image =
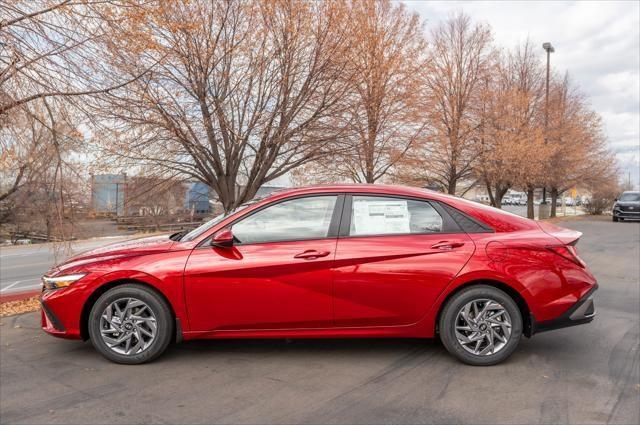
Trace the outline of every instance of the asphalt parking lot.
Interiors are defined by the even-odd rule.
[[[583,219],[560,224],[585,232],[577,248],[601,283],[596,300],[599,317],[591,324],[542,334],[524,340],[509,361],[493,367],[470,367],[454,361],[437,341],[407,340],[252,340],[189,342],[170,348],[168,353],[153,363],[140,366],[119,366],[102,359],[88,343],[55,339],[40,332],[36,313],[2,319],[0,358],[0,423],[469,423],[609,423],[640,424],[640,225],[636,223],[613,223],[608,219]]]

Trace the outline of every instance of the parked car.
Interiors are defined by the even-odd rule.
[[[625,191],[616,199],[612,209],[612,218],[614,222],[623,221],[629,219],[635,220],[640,219],[640,192],[636,191]]]
[[[43,278],[42,307],[42,329],[57,337],[90,340],[99,352],[115,363],[140,364],[158,357],[172,341],[206,338],[280,338],[385,337],[440,338],[447,350],[461,361],[474,365],[490,365],[505,360],[516,348],[522,335],[529,337],[539,332],[590,322],[595,316],[593,296],[598,284],[574,248],[582,233],[524,218],[477,203],[423,189],[377,185],[336,185],[283,190],[215,218],[191,232],[146,238],[115,244],[81,254],[51,269]]]

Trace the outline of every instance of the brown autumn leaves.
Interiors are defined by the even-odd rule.
[[[211,186],[227,211],[252,198],[261,185],[283,175],[292,175],[297,182],[385,182],[437,186],[449,193],[463,194],[472,184],[485,184],[496,207],[509,188],[528,190],[545,186],[555,198],[575,185],[592,186],[615,180],[614,159],[607,149],[600,119],[568,76],[552,75],[548,108],[545,99],[544,50],[530,42],[509,50],[493,44],[491,30],[460,13],[428,31],[419,17],[401,4],[384,1],[328,1],[266,0],[262,1],[207,1],[25,2],[2,17],[3,44],[27,29],[34,33],[32,50],[41,50],[45,39],[53,45],[46,55],[14,73],[15,63],[2,59],[0,94],[4,115],[55,100],[82,117],[74,122],[89,129],[86,143],[92,150],[92,157],[105,168],[199,180]],[[61,37],[55,35],[59,18],[75,26]],[[9,21],[25,11],[42,14],[21,19],[19,28],[13,28]],[[28,39],[20,45],[19,59],[30,54]],[[16,148],[3,141],[3,156]],[[3,118],[5,130],[16,123]],[[60,83],[50,87],[49,73]]]

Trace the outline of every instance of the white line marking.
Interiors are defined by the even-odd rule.
[[[10,288],[14,287],[19,284],[22,283],[24,283],[38,281],[41,279],[39,278],[30,278],[28,279],[24,279],[17,281],[13,282],[6,286],[1,288],[0,291],[1,292],[3,292]]]
[[[23,281],[16,281],[9,285],[1,289],[0,288],[0,293],[5,291],[13,287],[22,282]]]
[[[27,253],[11,254],[6,254],[0,255],[0,259],[10,257],[19,257],[32,256],[32,255],[41,253],[41,251],[36,251]]]
[[[20,290],[34,288],[41,288],[42,286],[42,284],[38,284],[34,285],[30,285],[13,288],[13,290],[9,292],[14,292]]]

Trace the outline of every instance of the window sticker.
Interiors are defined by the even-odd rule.
[[[385,234],[410,233],[410,217],[406,200],[355,200],[353,208],[354,228],[355,234]]]

